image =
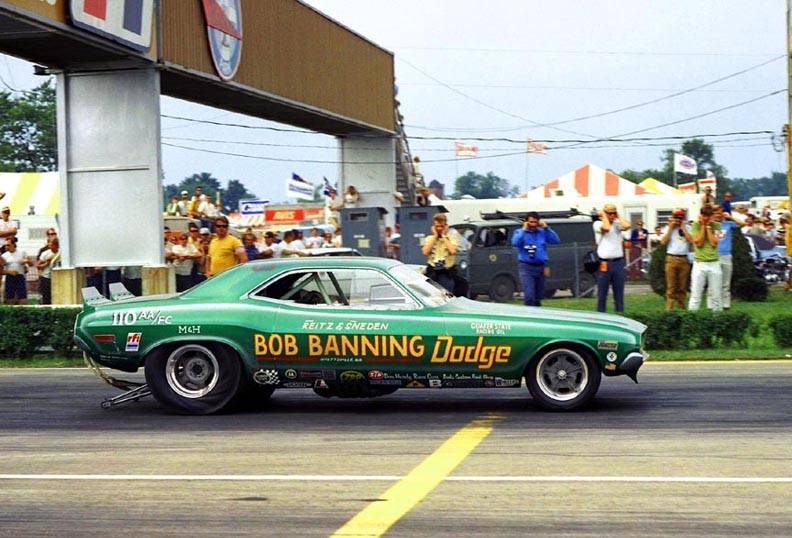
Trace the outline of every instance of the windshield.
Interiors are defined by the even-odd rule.
[[[440,306],[449,302],[454,297],[439,285],[432,281],[412,267],[407,265],[396,265],[389,269],[390,274],[398,281],[408,288],[428,306]]]

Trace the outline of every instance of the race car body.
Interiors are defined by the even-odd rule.
[[[391,393],[400,388],[519,388],[523,378],[533,397],[545,408],[572,409],[589,403],[599,388],[601,375],[627,375],[633,379],[645,359],[641,343],[645,326],[624,317],[588,312],[485,303],[452,297],[412,267],[381,258],[351,257],[277,259],[239,265],[179,295],[108,300],[91,293],[76,323],[75,339],[92,364],[132,372],[144,366],[148,387],[157,400],[171,408],[188,413],[213,413],[240,399],[267,399],[276,388],[310,388],[322,396],[369,397]]]

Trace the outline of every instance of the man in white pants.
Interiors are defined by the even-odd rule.
[[[718,245],[719,261],[722,274],[722,290],[721,297],[723,309],[728,310],[731,306],[731,292],[730,288],[733,269],[732,260],[732,230],[738,226],[731,218],[730,213],[726,212],[722,207],[716,206],[713,210],[713,220],[719,223],[721,227]],[[713,306],[708,297],[708,307],[713,310]]]
[[[694,244],[694,261],[691,280],[691,293],[688,308],[691,312],[699,309],[705,284],[708,288],[708,306],[715,311],[722,310],[721,296],[722,292],[722,275],[717,247],[719,239],[720,223],[712,220],[713,210],[712,206],[706,205],[701,208],[698,222],[692,223],[691,232]]]

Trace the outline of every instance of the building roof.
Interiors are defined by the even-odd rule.
[[[626,196],[650,194],[646,189],[624,178],[609,170],[604,169],[592,164],[585,164],[579,168],[547,182],[543,185],[532,190],[522,196],[526,198],[533,199],[559,197],[581,197]]]

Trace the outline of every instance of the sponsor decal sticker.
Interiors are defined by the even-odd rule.
[[[299,375],[299,379],[320,379],[327,377],[323,374],[326,372],[319,370],[300,370]]]
[[[190,334],[192,335],[201,333],[201,325],[179,325],[178,328],[178,334]]]
[[[421,382],[417,380],[413,380],[405,385],[405,388],[426,388],[426,385]]]
[[[308,382],[284,382],[283,384],[282,382],[282,387],[287,388],[310,388],[313,386],[312,383]]]
[[[609,350],[616,351],[618,348],[618,342],[616,341],[598,341],[597,344],[597,348],[603,350]]]
[[[345,371],[340,374],[339,379],[342,382],[357,382],[362,381],[366,378],[362,373],[355,371]]]
[[[477,322],[471,322],[470,325],[471,330],[477,335],[504,336],[512,330],[512,324],[509,322],[500,322],[481,321]]]
[[[128,333],[126,341],[125,350],[127,352],[135,352],[139,350],[140,341],[143,333],[137,332],[131,332],[133,333]]]
[[[280,383],[280,379],[277,371],[273,369],[260,369],[254,373],[253,377],[255,382],[264,385],[276,385]]]
[[[329,388],[326,382],[322,379],[317,379],[314,384],[314,388],[325,389]]]
[[[225,81],[231,80],[235,75],[240,63],[243,37],[240,0],[202,0],[207,29],[210,51],[217,72],[220,78]]]
[[[360,362],[383,363],[403,363],[420,362],[428,357],[428,362],[436,364],[456,364],[469,366],[474,365],[480,370],[488,370],[497,364],[509,364],[512,350],[511,345],[487,343],[484,336],[478,336],[473,343],[459,343],[454,337],[442,335],[437,337],[433,343],[427,344],[421,335],[339,334],[307,334],[301,345],[295,334],[258,334],[254,335],[254,353],[259,361],[295,360],[306,361],[326,361],[355,363]]]
[[[389,323],[377,322],[360,322],[356,321],[340,322],[326,322],[309,319],[304,321],[302,328],[303,330],[320,331],[328,330],[329,331],[387,331],[389,327]]]
[[[517,386],[521,383],[519,379],[507,379],[496,377],[494,381],[496,387],[512,387]]]
[[[615,362],[617,358],[617,354],[614,352],[609,352],[606,357],[609,362]]]
[[[292,379],[292,380],[297,378],[297,371],[293,369],[288,369],[284,371],[284,376],[288,379]]]
[[[430,379],[428,380],[429,384],[429,388],[440,388],[442,385],[442,381],[439,379]]]
[[[370,379],[369,384],[373,386],[375,385],[386,386],[401,386],[403,382],[398,379],[376,379],[371,381]]]
[[[378,370],[373,370],[368,372],[368,377],[370,380],[374,380],[383,379],[384,377],[384,373]]]

